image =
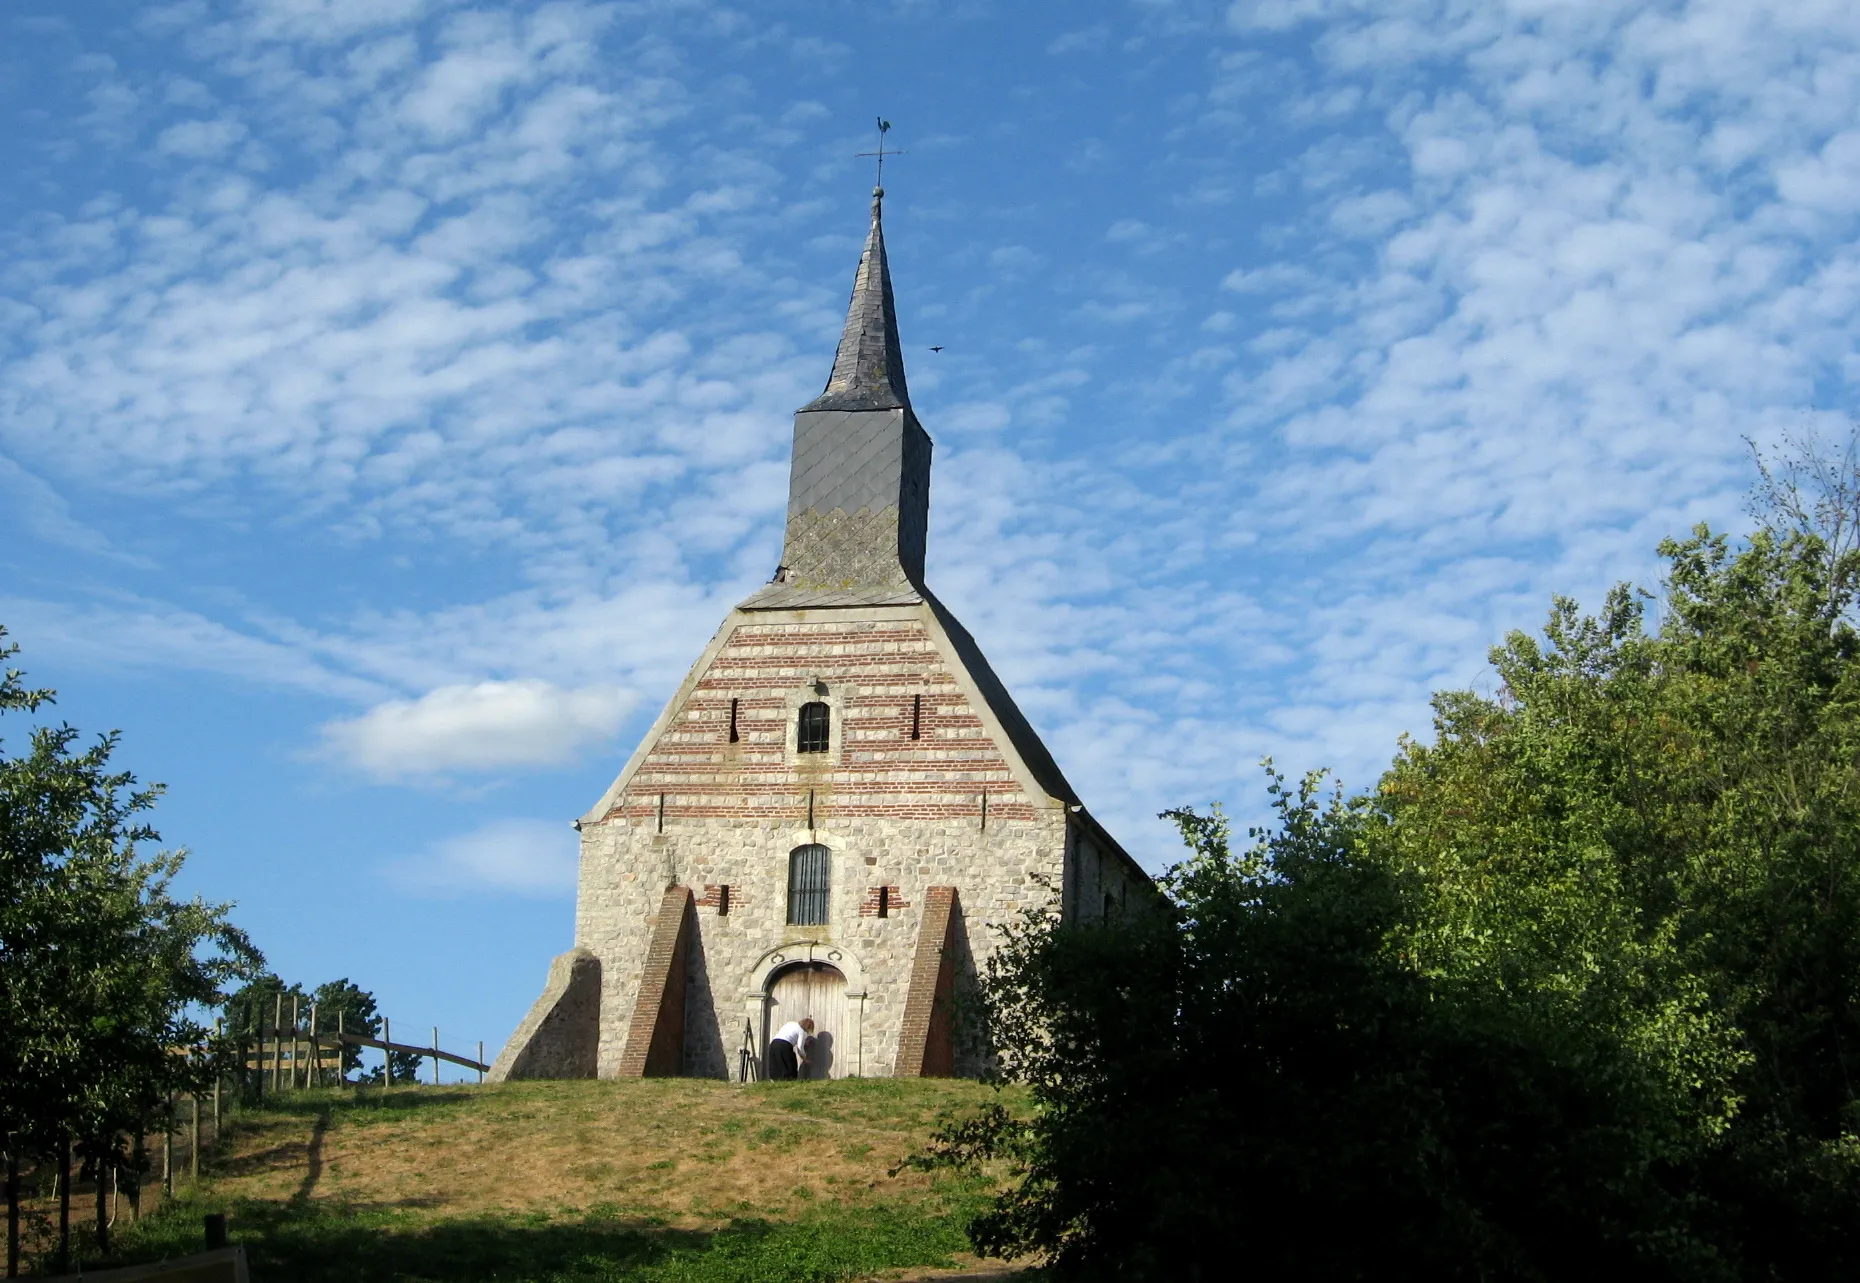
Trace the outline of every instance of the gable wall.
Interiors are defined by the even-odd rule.
[[[844,952],[864,978],[866,995],[856,1034],[837,1050],[867,1075],[891,1073],[914,946],[930,886],[959,887],[961,968],[970,972],[994,945],[988,925],[1051,897],[1035,876],[1059,885],[1064,859],[1066,812],[1049,799],[1029,797],[938,649],[924,611],[905,608],[881,619],[771,621],[756,615],[740,617],[708,664],[698,672],[597,822],[585,823],[576,942],[603,958],[600,1072],[614,1072],[632,1011],[652,915],[667,884],[689,885],[699,898],[686,1021],[686,1073],[734,1076],[745,1024],[757,1000],[753,980],[759,958],[786,942],[809,940]],[[830,924],[795,928],[785,923],[788,852],[811,840],[833,850]],[[833,752],[817,755],[793,752],[794,716],[820,680],[835,714]],[[923,695],[921,739],[910,739],[913,695]],[[899,902],[889,918],[875,916],[880,885]],[[730,699],[737,699],[739,743],[728,743]],[[718,914],[723,884],[731,886],[729,914]]]
[[[663,794],[666,819],[802,819],[806,818],[807,790],[814,790],[816,819],[828,805],[836,816],[948,819],[979,815],[984,791],[991,818],[1032,819],[1033,807],[919,618],[854,622],[738,623],[604,818],[656,823]],[[794,718],[798,705],[814,698],[813,682],[824,682],[834,714],[834,751],[823,755],[794,753]],[[921,739],[910,739],[914,695],[922,697]],[[730,701],[737,700],[739,743],[728,742]]]

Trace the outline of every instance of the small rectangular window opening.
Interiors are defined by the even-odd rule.
[[[807,844],[792,851],[790,856],[788,922],[800,925],[825,925],[828,920],[830,863],[830,850],[823,845]]]
[[[739,727],[738,723],[739,707],[739,698],[733,697],[730,701],[728,735],[728,743],[739,743]]]
[[[922,708],[922,695],[918,694],[913,697],[913,705],[910,738],[914,741],[921,739]]]
[[[825,703],[816,701],[802,705],[799,711],[797,729],[797,751],[801,753],[823,753],[829,751],[830,733],[830,707]]]
[[[889,886],[882,886],[878,888],[877,917],[882,918],[889,918]]]
[[[717,909],[718,916],[726,916],[730,913],[731,885],[723,884],[718,887]]]

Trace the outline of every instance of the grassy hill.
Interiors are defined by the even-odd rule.
[[[968,1082],[869,1079],[737,1086],[698,1079],[306,1091],[234,1118],[199,1184],[120,1236],[118,1260],[144,1260],[198,1250],[203,1212],[228,1212],[234,1241],[246,1244],[255,1280],[665,1280],[829,1280],[921,1274],[919,1267],[975,1267],[960,1226],[987,1193],[983,1181],[886,1172],[923,1142],[937,1117],[992,1097],[990,1089]]]

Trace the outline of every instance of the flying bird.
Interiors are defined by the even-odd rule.
[[[944,348],[940,345],[935,346],[931,346],[928,350],[939,354]]]

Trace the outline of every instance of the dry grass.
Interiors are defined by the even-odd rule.
[[[225,1211],[253,1261],[254,1277],[266,1280],[543,1280],[557,1283],[636,1278],[688,1283],[918,1276],[922,1267],[976,1267],[960,1228],[989,1191],[986,1179],[887,1172],[926,1141],[938,1118],[967,1111],[994,1095],[980,1084],[948,1081],[856,1080],[735,1086],[701,1079],[302,1091],[233,1116],[197,1187],[119,1236],[115,1260],[147,1260],[198,1249],[202,1211]],[[75,1207],[75,1246],[88,1244],[84,1202]]]
[[[336,1199],[349,1204],[420,1209],[447,1216],[595,1210],[682,1228],[703,1228],[746,1215],[786,1219],[824,1198],[851,1204],[928,1197],[931,1180],[920,1173],[886,1174],[903,1157],[921,1146],[938,1117],[984,1099],[990,1089],[959,1081],[854,1080],[757,1084],[746,1088],[706,1080],[650,1079],[621,1082],[520,1083],[486,1086],[300,1093],[278,1108],[247,1112],[228,1130],[227,1144],[213,1162],[215,1194],[229,1200]]]

